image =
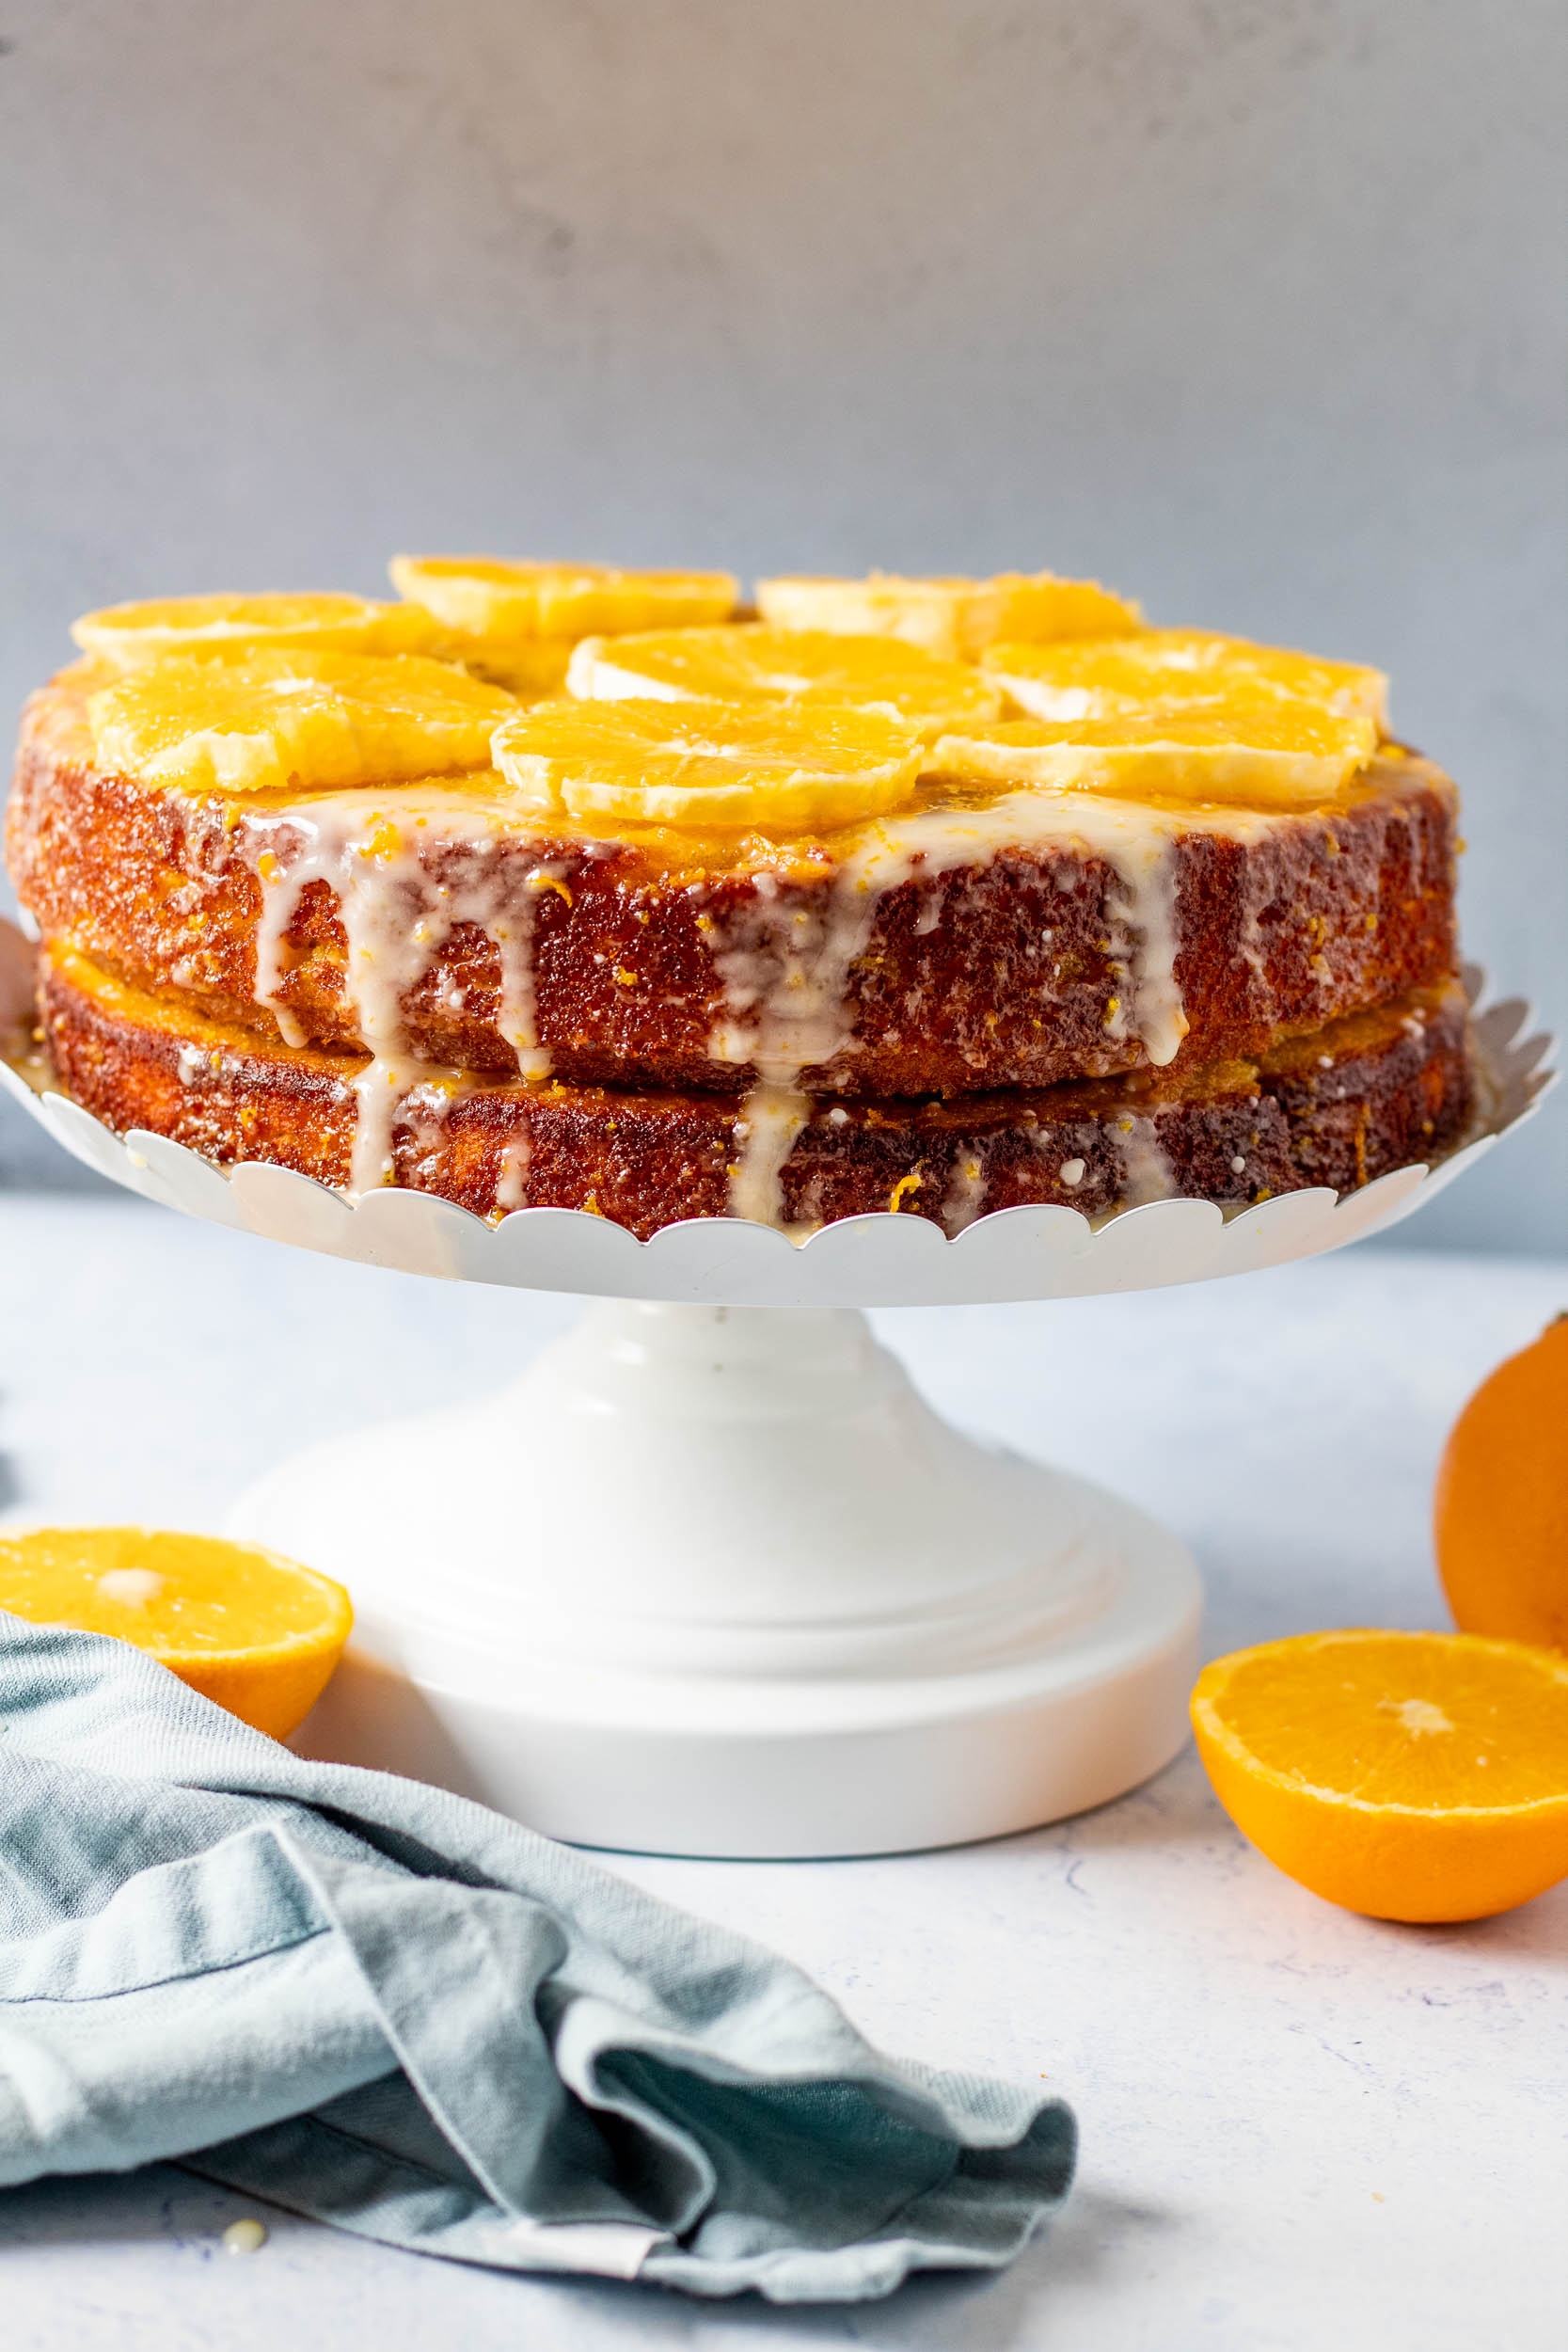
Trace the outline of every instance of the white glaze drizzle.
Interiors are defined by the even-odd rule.
[[[1254,987],[1261,993],[1266,988],[1268,979],[1266,947],[1261,919],[1266,894],[1272,882],[1262,861],[1248,861],[1244,869],[1242,902],[1236,949],[1252,975],[1249,989]]]
[[[1152,1065],[1163,1068],[1175,1057],[1188,1027],[1175,969],[1179,940],[1176,914],[1174,828],[1125,822],[1127,804],[1115,804],[1122,818],[1108,839],[1104,831],[1090,845],[1093,853],[1104,858],[1113,878],[1106,909],[1112,924],[1110,958],[1120,977],[1120,988],[1107,1008],[1106,1035],[1117,1043],[1135,1037]]]
[[[1173,1166],[1159,1139],[1156,1121],[1148,1116],[1130,1116],[1117,1120],[1117,1133],[1120,1149],[1122,1183],[1118,1206],[1134,1207],[1173,1198],[1177,1189]]]
[[[528,1183],[531,1160],[531,1136],[526,1125],[519,1133],[508,1138],[501,1148],[500,1168],[495,1193],[496,1207],[504,1213],[526,1206],[528,1199]]]
[[[784,1229],[782,1171],[797,1137],[810,1115],[810,1099],[793,1088],[760,1082],[747,1092],[734,1129],[735,1154],[729,1169],[728,1212],[734,1217],[747,1218]]]
[[[942,1221],[948,1237],[954,1238],[983,1214],[988,1184],[981,1156],[975,1151],[960,1152],[955,1160],[942,1205]]]
[[[1160,809],[1069,791],[1031,788],[1004,795],[976,808],[931,807],[871,823],[835,866],[807,893],[784,891],[772,874],[758,874],[754,894],[726,916],[712,936],[713,961],[724,999],[708,1045],[714,1060],[753,1066],[758,1079],[747,1098],[730,1183],[730,1210],[785,1229],[781,1170],[812,1106],[798,1082],[807,1067],[831,1064],[853,1043],[850,977],[870,941],[881,897],[913,877],[935,882],[961,867],[986,865],[1004,850],[1061,845],[1103,861],[1110,869],[1108,955],[1118,977],[1105,1025],[1113,1042],[1134,1037],[1151,1064],[1164,1067],[1174,1057],[1187,1029],[1176,973],[1175,841],[1183,833],[1207,830],[1246,842],[1275,818],[1236,809]],[[927,935],[941,920],[941,893],[932,890],[919,914],[916,931]],[[784,1097],[790,1098],[793,1131],[785,1135]]]
[[[500,983],[496,1028],[515,1052],[523,1078],[546,1077],[550,1057],[538,1041],[532,947],[537,897],[561,880],[557,868],[542,859],[517,892],[515,868],[501,853],[506,803],[436,787],[388,794],[355,790],[290,805],[252,829],[263,904],[257,932],[255,998],[272,1010],[288,1043],[301,1045],[305,1035],[277,995],[288,969],[286,935],[306,887],[319,879],[333,890],[346,942],[344,990],[371,1057],[356,1078],[356,1119],[350,1184],[359,1193],[392,1180],[394,1126],[417,1088],[429,1081],[429,1067],[408,1049],[401,1009],[455,928],[469,924],[482,930],[497,947]],[[443,851],[439,881],[419,855],[421,833]],[[522,1180],[515,1159],[502,1178],[517,1205]]]

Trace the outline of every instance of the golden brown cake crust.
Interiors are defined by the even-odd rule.
[[[1117,1025],[1127,914],[1114,865],[1080,840],[1014,845],[887,886],[844,980],[842,1041],[798,1081],[809,1093],[868,1097],[949,1095],[1057,1083],[1145,1065],[1139,1035]],[[1169,859],[1175,976],[1189,1027],[1177,1068],[1259,1055],[1281,1035],[1307,1033],[1359,1007],[1437,983],[1454,970],[1454,788],[1427,763],[1394,755],[1331,808],[1214,829],[1177,826]],[[535,1032],[556,1075],[578,1083],[743,1090],[755,1065],[715,1056],[726,999],[713,947],[756,921],[817,923],[837,867],[832,854],[758,845],[708,864],[662,841],[546,841],[512,831],[488,852],[487,888],[531,928]],[[277,1019],[255,999],[263,855],[285,871],[309,844],[278,801],[201,802],[92,766],[77,681],[68,676],[35,697],[26,716],[8,823],[8,857],[17,892],[43,930],[139,988],[176,993],[196,1011],[277,1040]],[[401,998],[406,1049],[435,1063],[504,1074],[519,1064],[502,1031],[500,955],[483,928],[458,922]],[[365,1041],[345,989],[346,938],[333,884],[315,879],[295,895],[275,999],[305,1042],[341,1050]],[[408,895],[409,924],[446,889],[468,887],[475,850],[436,828],[419,838]]]
[[[782,1168],[784,1222],[814,1224],[893,1206],[958,1230],[975,1215],[1025,1202],[1059,1203],[1094,1215],[1160,1191],[1237,1204],[1316,1184],[1347,1191],[1395,1167],[1436,1156],[1461,1139],[1471,1105],[1464,997],[1451,988],[1416,993],[1249,1060],[941,1102],[817,1104]],[[726,1214],[738,1106],[711,1093],[617,1090],[558,1082],[471,1081],[435,1072],[404,1103],[391,1132],[397,1184],[443,1196],[482,1216],[526,1204],[592,1209],[644,1236],[678,1218]],[[59,948],[40,958],[40,1007],[57,1080],[77,1103],[119,1131],[143,1126],[220,1161],[263,1159],[339,1186],[348,1182],[360,1058],[267,1042],[135,992]]]

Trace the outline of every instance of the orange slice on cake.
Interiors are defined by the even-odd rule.
[[[1061,644],[996,643],[983,652],[982,666],[1022,711],[1052,723],[1101,719],[1227,699],[1239,693],[1287,695],[1315,702],[1345,716],[1364,716],[1379,730],[1385,725],[1387,680],[1380,671],[1210,632],[1192,630],[1150,630],[1138,635]]]
[[[87,713],[99,766],[198,792],[331,787],[404,780],[487,767],[490,733],[516,705],[515,696],[446,663],[416,656],[389,658],[261,649],[240,660],[214,662],[176,658],[129,672],[87,697]]]
[[[1074,790],[1130,800],[1168,799],[1270,809],[1316,805],[1332,799],[1368,764],[1376,747],[1376,728],[1364,715],[1342,715],[1308,701],[1245,693],[1222,702],[1068,723],[1016,719],[975,730],[952,730],[938,739],[928,761],[933,771],[992,784]]]
[[[739,593],[735,576],[720,572],[631,569],[605,564],[513,561],[485,556],[396,556],[388,569],[401,595],[431,616],[447,634],[446,651],[522,696],[540,696],[560,691],[573,646],[586,636],[721,623],[734,612]]]
[[[911,723],[843,704],[736,702],[694,698],[547,703],[518,713],[497,730],[492,747],[495,763],[527,811],[588,826],[630,822],[704,832],[797,832],[830,829],[887,812],[911,797],[924,755],[920,732]]]
[[[589,638],[575,650],[567,675],[570,692],[582,699],[701,699],[737,702],[853,705],[919,727],[928,737],[966,721],[982,723],[996,717],[1003,704],[999,690],[973,669],[884,637],[789,630],[745,623],[730,627],[634,634],[621,639]]]
[[[984,579],[951,577],[909,578],[875,572],[863,579],[791,576],[760,580],[756,590],[757,607],[765,623],[783,628],[890,636],[948,660],[973,661],[998,638],[1022,641],[1094,638],[1142,629],[1140,608],[1094,582],[1063,579],[1050,573],[1006,573]]]
[[[430,652],[436,636],[428,616],[413,606],[370,600],[351,594],[314,593],[211,595],[125,602],[83,615],[71,627],[75,642],[92,658],[117,669],[133,669],[171,657],[243,656],[261,648],[281,648],[307,654],[327,652],[386,655]]]

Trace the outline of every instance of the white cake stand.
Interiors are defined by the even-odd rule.
[[[222,1169],[150,1133],[119,1137],[63,1097],[0,1066],[25,1106],[82,1160],[153,1200],[307,1248],[446,1279],[585,1293],[603,1301],[497,1396],[384,1424],[289,1459],[240,1499],[229,1530],[305,1560],[350,1587],[357,1616],[348,1658],[295,1743],[317,1755],[395,1769],[470,1793],[555,1836],[610,1848],[724,1856],[823,1856],[915,1849],[1014,1831],[1108,1801],[1164,1765],[1184,1740],[1202,1598],[1194,1562],[1174,1535],[1102,1489],[963,1434],[936,1416],[868,1329],[864,1307],[1081,1296],[1236,1274],[1342,1246],[1405,1216],[1531,1112],[1548,1082],[1547,1046],[1516,1002],[1480,1015],[1486,1110],[1475,1137],[1437,1167],[1401,1168],[1354,1195],[1302,1191],[1231,1214],[1201,1201],[1155,1202],[1092,1226],[1067,1208],[1015,1208],[982,1217],[953,1242],[923,1218],[877,1215],[827,1228],[801,1247],[763,1227],[710,1218],[670,1227],[644,1245],[598,1217],[541,1208],[490,1225],[431,1197],[388,1190],[353,1199],[266,1164]]]

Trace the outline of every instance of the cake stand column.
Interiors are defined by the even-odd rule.
[[[704,1854],[819,1855],[911,1849],[1012,1831],[1105,1801],[1159,1769],[1183,1740],[1200,1597],[1191,1559],[1166,1532],[1099,1489],[966,1436],[932,1412],[859,1312],[610,1302],[598,1304],[499,1394],[315,1448],[278,1469],[244,1497],[230,1528],[339,1576],[354,1593],[358,1623],[346,1662],[298,1740],[315,1754],[411,1772],[482,1798],[548,1834],[594,1845]]]

